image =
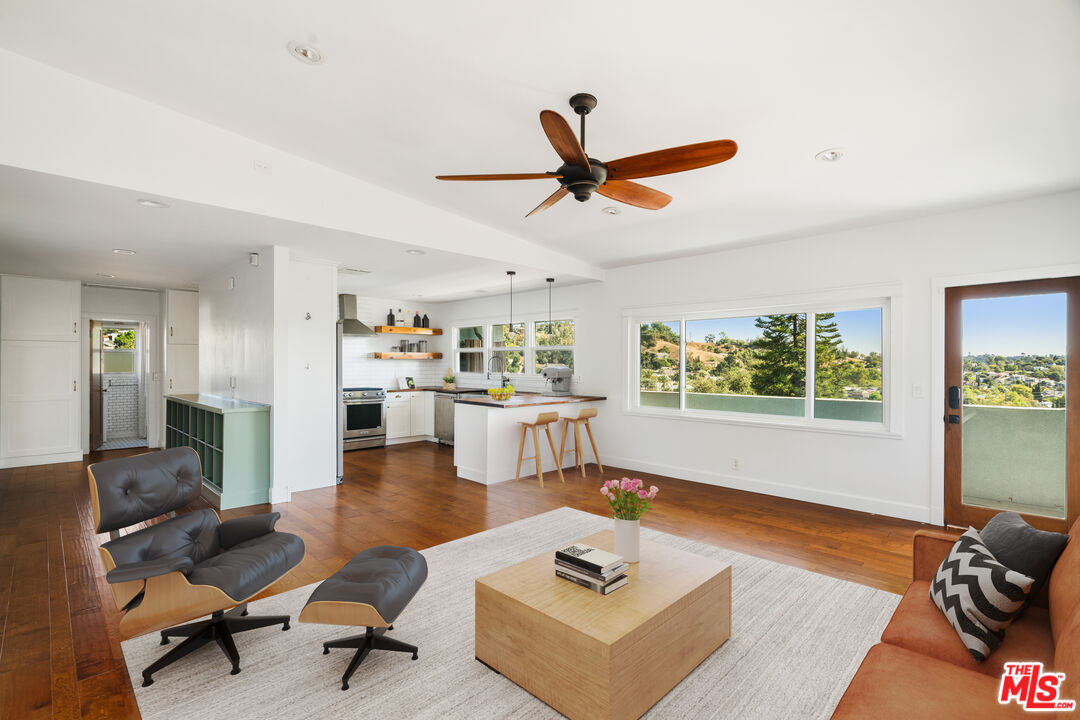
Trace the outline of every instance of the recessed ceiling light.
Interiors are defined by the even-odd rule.
[[[839,161],[843,156],[843,151],[839,148],[830,148],[820,152],[815,155],[815,159],[821,161],[830,163]]]
[[[136,251],[128,249],[118,248],[112,250],[113,253],[123,255],[135,255]]]
[[[101,278],[112,279],[116,277],[117,276],[113,274],[103,273],[96,273],[96,276]]]
[[[138,204],[145,207],[162,209],[171,207],[167,203],[147,198],[141,198],[136,200]]]
[[[289,42],[288,49],[291,55],[298,60],[307,64],[317,65],[324,63],[324,55],[319,49],[310,44],[305,43]]]
[[[405,253],[412,255],[425,255],[426,253],[427,252],[421,250],[415,249],[408,249]]]
[[[601,211],[606,214],[611,215],[616,215],[620,214],[621,210],[620,208],[613,206],[607,206],[609,207],[604,207]]]

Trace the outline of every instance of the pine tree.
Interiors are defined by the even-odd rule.
[[[756,342],[757,357],[752,378],[752,386],[755,394],[788,397],[797,397],[805,394],[805,350],[806,316],[802,314],[760,316],[754,320],[756,327],[762,330],[762,337]]]

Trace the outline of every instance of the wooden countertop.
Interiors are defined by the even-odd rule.
[[[486,388],[461,388],[450,390],[444,389],[440,386],[424,386],[419,387],[400,389],[386,389],[386,394],[402,392],[414,392],[427,391],[440,392],[450,394],[473,393],[486,393]]]
[[[508,400],[504,401],[495,400],[489,397],[473,397],[455,400],[456,404],[466,404],[498,408],[513,408],[590,402],[606,400],[606,396],[574,395],[555,396],[536,394],[516,394]]]

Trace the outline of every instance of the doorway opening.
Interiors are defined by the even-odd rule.
[[[90,450],[106,450],[147,446],[146,371],[148,364],[148,341],[146,324],[141,322],[121,322],[92,320],[90,344]]]

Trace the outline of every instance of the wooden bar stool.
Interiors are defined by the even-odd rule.
[[[559,462],[560,468],[563,463],[568,428],[572,423],[574,427],[574,448],[569,451],[575,454],[575,462],[582,477],[586,477],[584,458],[581,449],[581,440],[580,425],[584,424],[599,470],[603,473],[603,467],[599,459],[596,445],[589,420],[597,416],[598,412],[596,408],[587,408],[582,410],[577,417],[563,417],[563,428],[560,445]]]
[[[534,422],[520,421],[521,432],[515,482],[519,481],[522,460],[535,458],[536,472],[541,489],[544,483],[543,478],[541,451],[538,429],[542,426],[546,434],[560,480],[565,482],[561,469],[561,456],[557,456],[553,439],[550,429],[550,424],[559,420],[558,412],[548,412],[539,414]],[[535,454],[530,458],[523,457],[526,434],[531,427]]]

